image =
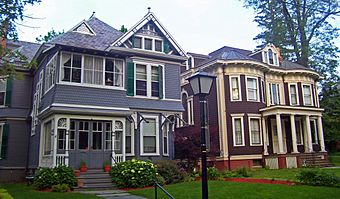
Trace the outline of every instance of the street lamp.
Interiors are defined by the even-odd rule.
[[[200,108],[201,130],[201,151],[202,173],[202,199],[208,199],[208,190],[207,167],[207,162],[206,157],[207,159],[206,144],[206,129],[208,128],[207,121],[207,102],[205,98],[205,96],[209,94],[211,89],[213,80],[217,77],[206,72],[200,71],[198,71],[198,72],[194,74],[187,79],[188,80],[193,91],[193,94],[199,96],[200,104]]]

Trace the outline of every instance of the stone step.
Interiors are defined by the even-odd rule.
[[[108,174],[88,174],[84,175],[80,175],[79,177],[76,178],[81,179],[88,179],[103,178],[110,178],[112,177]]]
[[[85,189],[104,188],[106,189],[111,188],[116,188],[114,184],[112,183],[95,183],[93,184],[84,184],[83,186],[79,187],[76,188],[81,189]]]
[[[85,178],[83,179],[78,179],[83,181],[81,182],[84,182],[84,184],[88,184],[103,183],[112,183],[112,179],[110,178]]]

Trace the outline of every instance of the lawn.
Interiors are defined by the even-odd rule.
[[[5,188],[11,196],[15,199],[96,199],[100,198],[94,195],[75,193],[63,193],[45,192],[41,192],[33,190],[34,189],[30,186],[26,186],[25,184],[2,184],[1,186],[0,184],[0,188]]]
[[[246,198],[248,199],[263,198],[298,199],[311,198],[315,199],[334,198],[339,198],[340,192],[339,188],[324,187],[302,186],[275,185],[269,184],[261,184],[241,183],[218,181],[209,181],[209,198],[219,199],[238,198]],[[182,199],[201,198],[201,182],[187,182],[171,185],[165,186],[165,189],[177,199]],[[154,199],[154,188],[130,191],[131,195],[132,194],[145,197],[150,199]],[[166,199],[163,193],[162,194],[159,190],[158,194],[159,198]]]
[[[337,166],[340,166],[340,152],[334,152],[329,154],[329,159],[331,163]]]

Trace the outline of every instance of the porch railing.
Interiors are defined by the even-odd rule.
[[[122,162],[123,162],[123,154],[113,154],[115,155],[111,154],[112,163],[115,164]]]
[[[161,185],[156,182],[155,183],[154,185],[155,189],[155,199],[158,199],[158,188],[164,193],[169,197],[167,198],[174,199],[175,199],[172,195],[165,190]]]
[[[57,154],[56,157],[56,166],[58,166],[63,165],[68,166],[68,158],[66,154]]]

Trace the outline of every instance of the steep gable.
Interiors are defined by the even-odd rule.
[[[139,49],[145,50],[162,52],[166,54],[173,55],[186,56],[186,52],[181,48],[170,34],[154,15],[151,11],[146,16],[131,28],[123,35],[114,42],[112,43],[111,47],[121,47]]]

